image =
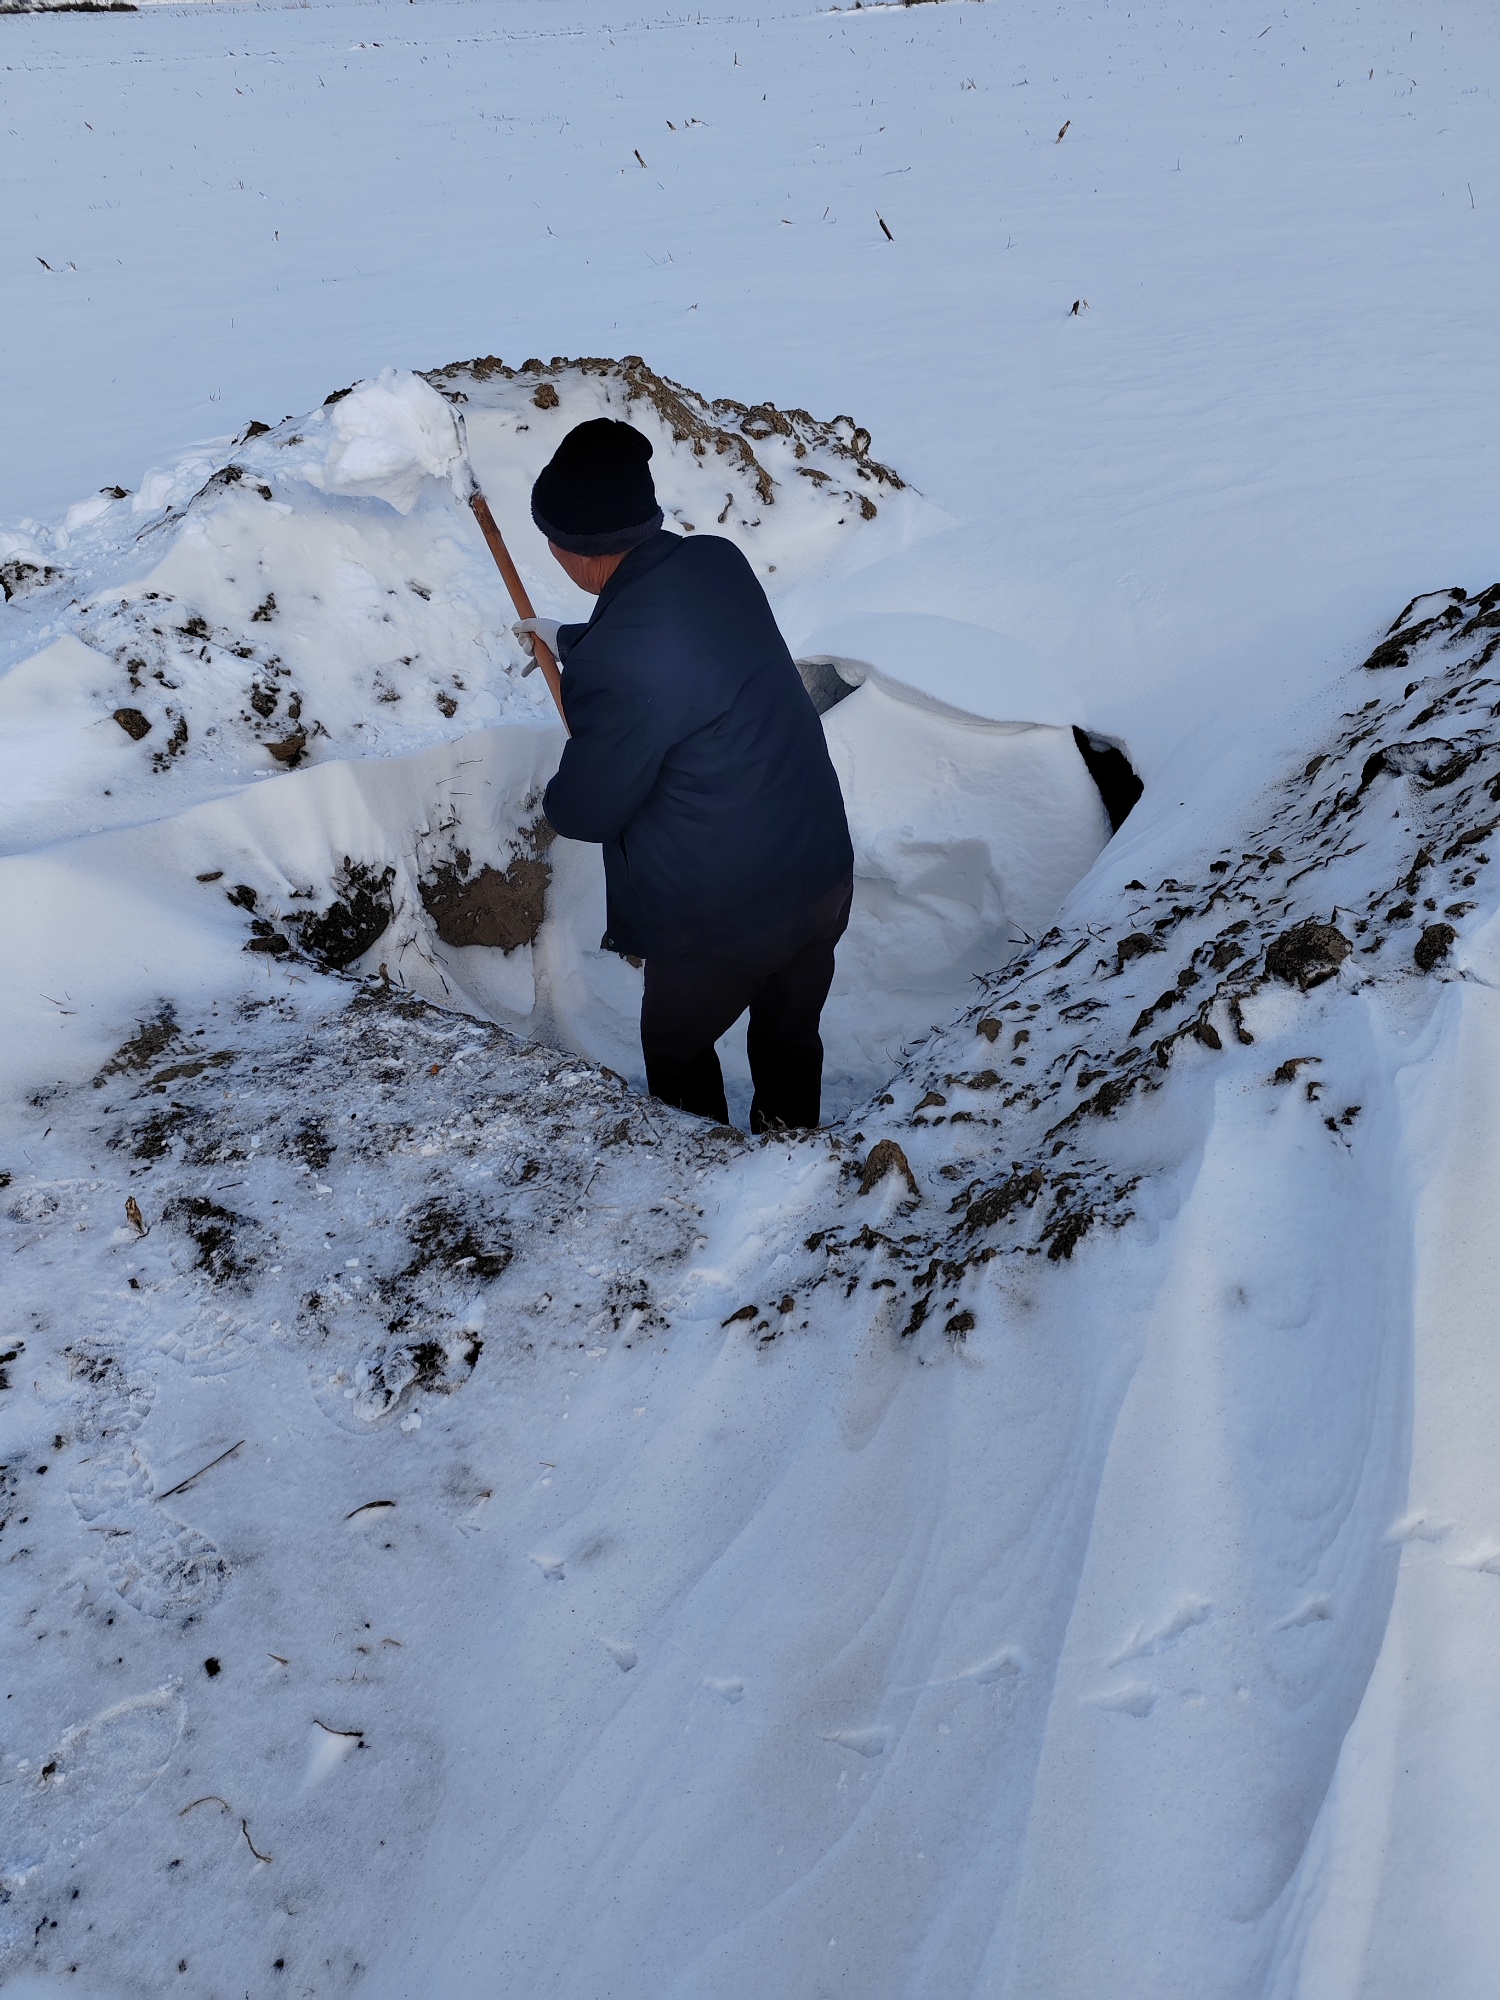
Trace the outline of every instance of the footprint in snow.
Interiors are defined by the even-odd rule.
[[[1025,1674],[1029,1668],[1029,1658],[1021,1647],[1012,1645],[1004,1647],[958,1676],[958,1680],[986,1686],[1002,1683]]]
[[[1436,1543],[1445,1538],[1454,1526],[1452,1522],[1421,1512],[1412,1512],[1394,1522],[1383,1539],[1388,1545],[1417,1541]]]
[[[1309,1597],[1290,1613],[1275,1623],[1272,1630],[1285,1631],[1333,1620],[1333,1611],[1331,1601],[1326,1595],[1315,1595]]]
[[[213,1603],[222,1594],[230,1569],[211,1540],[178,1520],[157,1500],[151,1475],[133,1440],[152,1406],[149,1390],[127,1379],[117,1355],[82,1343],[71,1357],[85,1400],[77,1435],[98,1445],[79,1465],[68,1491],[79,1520],[102,1538],[100,1552],[106,1576],[118,1594],[142,1614],[160,1619]]]
[[[1127,1642],[1107,1663],[1112,1668],[1129,1660],[1157,1653],[1171,1645],[1186,1632],[1207,1620],[1213,1608],[1211,1599],[1185,1593],[1166,1616],[1150,1627],[1138,1626]]]
[[[745,1692],[745,1683],[742,1677],[734,1676],[718,1677],[705,1675],[702,1681],[703,1686],[717,1695],[728,1704],[734,1704],[742,1700]]]
[[[12,1781],[21,1794],[7,1805],[3,1875],[10,1880],[54,1854],[72,1853],[125,1813],[163,1774],[182,1733],[186,1705],[171,1686],[126,1700],[65,1731],[55,1748],[39,1762],[27,1760],[14,1764]]]
[[[559,1555],[536,1552],[529,1554],[529,1560],[535,1564],[547,1581],[565,1581],[565,1558]]]
[[[1159,1691],[1146,1683],[1131,1680],[1116,1688],[1086,1697],[1091,1704],[1104,1709],[1142,1719],[1150,1715],[1159,1700]]]
[[[630,1672],[637,1664],[638,1655],[635,1647],[626,1642],[604,1638],[599,1642],[617,1667],[623,1672]]]
[[[892,1730],[885,1726],[871,1726],[841,1731],[823,1733],[823,1740],[866,1758],[874,1758],[885,1754],[891,1744]]]
[[[257,1354],[257,1347],[233,1321],[229,1313],[204,1308],[193,1318],[161,1335],[156,1344],[157,1351],[175,1360],[195,1377],[210,1377],[234,1372],[247,1364]]]

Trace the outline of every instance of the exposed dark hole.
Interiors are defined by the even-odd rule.
[[[840,702],[855,691],[855,684],[843,678],[832,658],[814,657],[795,662],[799,673],[818,714],[825,714]]]
[[[1117,832],[1143,793],[1144,785],[1121,750],[1104,739],[1073,726],[1074,740],[1099,792],[1110,821],[1112,833]]]

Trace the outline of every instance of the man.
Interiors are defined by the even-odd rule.
[[[818,1125],[823,1052],[818,1028],[852,894],[852,851],[842,799],[817,715],[747,559],[724,538],[667,533],[649,469],[651,442],[625,423],[600,418],[572,429],[533,486],[532,515],[566,574],[599,601],[586,625],[524,620],[517,632],[538,632],[559,658],[568,741],[542,805],[559,835],[603,846],[607,896],[606,947],[645,961],[641,1042],[651,1094],[684,1111],[729,1122],[716,1042],[748,1008],[753,1131]]]

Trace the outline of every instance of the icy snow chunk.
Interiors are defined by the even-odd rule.
[[[329,492],[382,499],[403,516],[412,513],[425,478],[451,478],[462,456],[451,407],[425,381],[411,372],[388,367],[375,379],[359,384],[331,408],[330,423],[334,436],[322,466],[308,468],[315,482]]]
[[[0,527],[0,562],[7,562],[13,559],[20,559],[38,564],[44,559],[36,542],[30,534]]]
[[[101,493],[70,507],[65,515],[63,525],[65,531],[70,537],[101,519],[109,513],[114,503],[112,496]]]

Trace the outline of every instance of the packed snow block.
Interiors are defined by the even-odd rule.
[[[854,1091],[857,1078],[870,1088],[896,1058],[902,1045],[960,1006],[975,974],[994,971],[1043,934],[1110,838],[1109,818],[1068,728],[984,720],[881,682],[869,681],[824,715],[827,740],[844,792],[855,853],[855,900],[824,1022],[830,1077]]]
[[[333,439],[322,466],[309,466],[307,475],[330,492],[379,498],[403,515],[409,515],[420,497],[425,478],[451,479],[460,467],[461,449],[451,408],[418,376],[389,367],[377,377],[327,399]]]

